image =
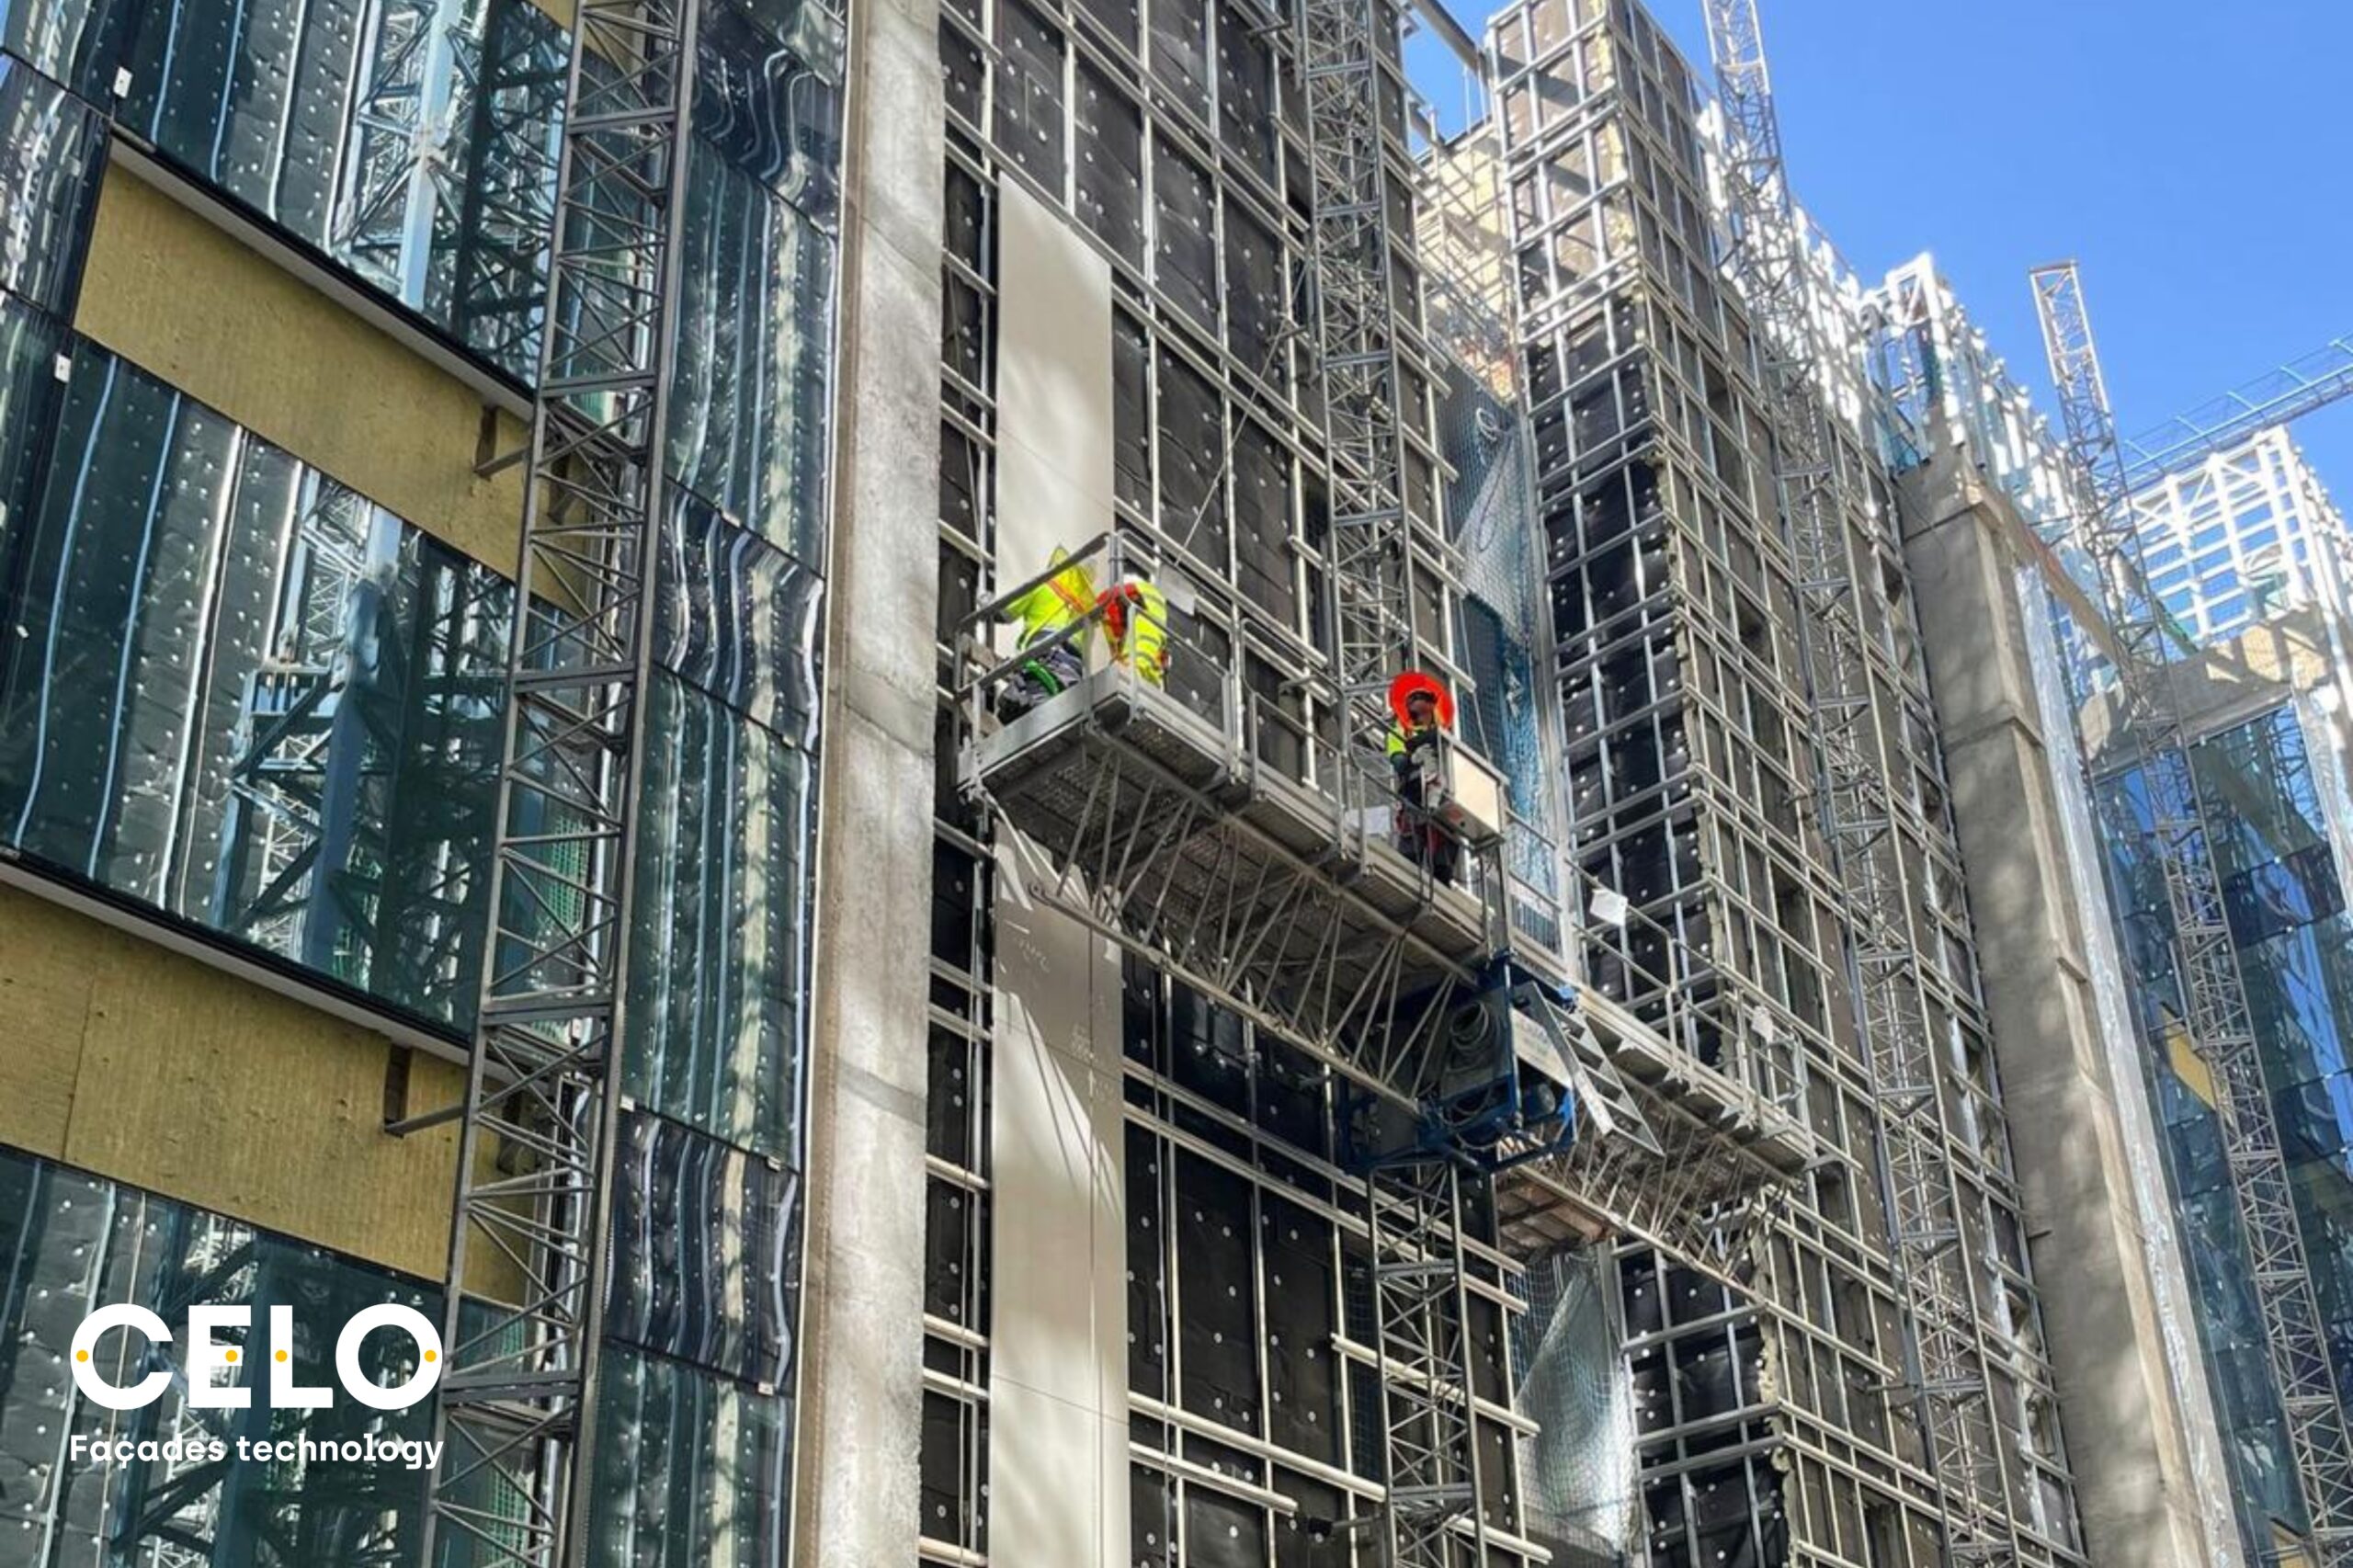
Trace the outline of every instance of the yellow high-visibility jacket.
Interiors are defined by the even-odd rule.
[[[1095,604],[1095,590],[1085,566],[1073,562],[1042,584],[1009,602],[1001,613],[1004,619],[1019,620],[1021,646],[1026,647],[1056,634],[1087,613]],[[1050,559],[1050,566],[1071,561],[1066,551],[1057,546]],[[1083,631],[1072,641],[1074,647],[1084,643],[1086,634]]]
[[[1387,734],[1384,746],[1385,754],[1392,757],[1401,756],[1407,751],[1409,741],[1408,733],[1404,726],[1392,723]],[[1434,725],[1417,726],[1415,733],[1435,733],[1438,727]]]

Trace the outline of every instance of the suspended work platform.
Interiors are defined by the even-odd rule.
[[[1671,1047],[1651,1025],[1593,990],[1581,991],[1574,1021],[1581,1051],[1608,1062],[1643,1114],[1650,1147],[1621,1138],[1580,1137],[1559,1156],[1506,1169],[1496,1177],[1495,1201],[1500,1240],[1514,1256],[1535,1256],[1568,1242],[1598,1237],[1587,1215],[1607,1216],[1608,1231],[1658,1244],[1712,1273],[1738,1270],[1761,1204],[1820,1157],[1819,1142],[1799,1116],[1791,1089],[1769,1092]]]
[[[1058,631],[1009,654],[991,633],[1006,608],[1047,582],[1052,568],[977,610],[962,629],[959,787],[1016,832],[1014,895],[1051,905],[1332,1065],[1390,1108],[1389,1125],[1416,1159],[1447,1142],[1445,1119],[1469,1117],[1481,1128],[1466,1163],[1494,1170],[1508,1239],[1533,1248],[1575,1236],[1634,1233],[1725,1269],[1757,1197],[1789,1180],[1813,1157],[1793,1083],[1741,1061],[1714,1068],[1673,1045],[1650,1016],[1573,986],[1570,957],[1526,934],[1573,931],[1569,912],[1524,873],[1559,859],[1538,837],[1512,837],[1519,877],[1506,872],[1506,836],[1533,835],[1506,807],[1426,812],[1401,800],[1375,704],[1299,682],[1304,700],[1283,710],[1169,634],[1165,670],[1118,660],[1100,599]],[[1109,583],[1139,571],[1108,539],[1090,542],[1067,565],[1110,558]],[[1483,766],[1447,743],[1444,765],[1475,801]],[[1051,692],[1033,675],[1066,648]],[[1483,1062],[1502,1098],[1482,1098]],[[1347,720],[1302,724],[1296,710]]]
[[[1237,695],[1226,682],[1188,698],[1149,682],[1128,665],[1111,664],[972,743],[963,756],[961,783],[1045,853],[1054,874],[1030,892],[1076,905],[1084,919],[1208,982],[1221,998],[1320,1050],[1339,1051],[1383,1083],[1410,1094],[1411,1074],[1399,1059],[1368,1060],[1347,1042],[1403,1035],[1472,980],[1498,946],[1498,879],[1491,855],[1465,846],[1457,882],[1445,882],[1398,848],[1386,799],[1358,808],[1275,767],[1242,743],[1256,727],[1227,713]]]

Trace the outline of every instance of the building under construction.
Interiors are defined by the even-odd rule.
[[[0,1566],[1510,1568],[2242,1568],[2353,1563],[2348,976],[2344,523],[2276,425],[2353,385],[2322,358],[2141,442],[2118,441],[2072,266],[2036,274],[2059,396],[2041,420],[1926,259],[1859,279],[1791,197],[1752,0],[1710,0],[1711,81],[1629,0],[1514,0],[1471,31],[1438,0],[357,0],[0,1]],[[435,1397],[405,1410],[199,1405],[184,1345],[105,1335],[101,1374],[167,1392],[131,1412],[84,1396],[67,1346],[92,1309],[293,1306],[292,1341],[256,1310],[246,1365],[325,1364],[344,1317],[399,1302],[441,1324]],[[433,1469],[193,1457],[92,1463],[78,1439],[293,1437],[438,1441]],[[1487,112],[1446,130],[1406,79],[1407,36],[1451,55]],[[374,1335],[357,1375],[403,1383],[420,1347]]]

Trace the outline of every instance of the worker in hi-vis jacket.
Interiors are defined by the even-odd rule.
[[[1057,546],[1048,564],[1057,570],[1043,582],[1005,604],[999,619],[1019,621],[1019,645],[1024,654],[1015,678],[998,695],[999,715],[1010,720],[1074,685],[1085,675],[1085,653],[1092,626],[1084,623],[1097,602],[1093,584],[1084,565],[1071,560],[1066,551]],[[1061,642],[1052,641],[1075,625],[1077,630]]]
[[[1427,865],[1437,881],[1451,884],[1457,878],[1461,846],[1458,837],[1436,813],[1444,797],[1440,738],[1454,719],[1452,699],[1443,685],[1426,672],[1408,670],[1391,684],[1389,699],[1393,720],[1383,747],[1396,775],[1395,827],[1399,850],[1415,862]]]

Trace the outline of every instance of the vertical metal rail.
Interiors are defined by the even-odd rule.
[[[1808,691],[1818,814],[1842,892],[1847,971],[1878,1114],[1880,1163],[1893,1234],[1898,1295],[1907,1328],[1906,1364],[1943,1514],[1949,1562],[2016,1563],[2018,1551],[1983,1348],[1969,1250],[1948,1135],[1893,815],[1866,621],[1850,552],[1847,497],[1830,414],[1822,330],[1812,312],[1805,249],[1787,181],[1755,0],[1708,0],[1708,25],[1726,133],[1735,274],[1756,324],[1777,482],[1798,580],[1801,655]]]
[[[1378,1329],[1385,1465],[1382,1568],[1462,1568],[1457,1547],[1472,1546],[1471,1564],[1484,1562],[1484,1526],[1480,1513],[1476,1432],[1468,1361],[1467,1296],[1459,1198],[1460,1169],[1451,1160],[1431,1159],[1377,1166],[1368,1176],[1374,1312]]]
[[[697,0],[579,0],[569,68],[508,676],[488,949],[465,1098],[463,1117],[443,1337],[448,1352],[434,1433],[447,1444],[430,1492],[422,1561],[453,1548],[478,1568],[571,1568],[585,1559],[604,1268],[637,810],[637,766],[652,661],[651,605],[696,43]]]
[[[2201,794],[2171,686],[2165,608],[2148,588],[2143,549],[2076,266],[2067,261],[2037,268],[2031,275],[2051,371],[2060,397],[2069,449],[2087,490],[2072,536],[2095,564],[2112,630],[2124,743],[2148,785],[2151,823],[2144,829],[2113,790],[2090,790],[2120,839],[2145,841],[2165,878],[2187,1036],[2217,1081],[2216,1114],[2262,1319],[2269,1360],[2285,1415],[2319,1568],[2353,1564],[2353,1459],[2275,1116],[2208,836],[2212,810]]]
[[[1401,372],[1387,205],[1390,171],[1382,131],[1381,29],[1397,28],[1394,0],[1299,0],[1300,67],[1307,98],[1320,375],[1332,469],[1329,562],[1336,609],[1336,655],[1344,700],[1353,712],[1372,708],[1388,678],[1412,661],[1414,642],[1404,497]]]
[[[1382,126],[1382,40],[1398,28],[1394,0],[1299,0],[1297,28],[1307,106],[1320,375],[1332,473],[1329,558],[1344,748],[1375,738],[1385,727],[1381,691],[1415,657],[1401,400],[1404,392],[1388,206],[1392,178],[1410,191],[1410,178],[1391,167]],[[1463,1349],[1463,1267],[1454,1166],[1436,1162],[1381,1168],[1369,1176],[1387,1486],[1384,1520],[1389,1568],[1451,1568],[1461,1519],[1480,1542],[1475,1436]],[[1362,767],[1344,765],[1339,788],[1347,803],[1369,805]]]

